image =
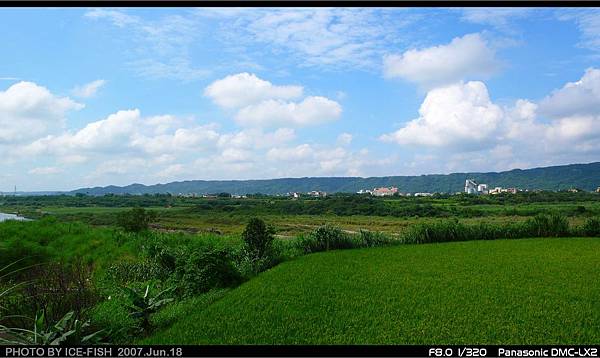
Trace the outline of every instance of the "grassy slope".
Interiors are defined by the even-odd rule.
[[[203,309],[195,308],[181,313],[181,317],[174,325],[147,338],[143,343],[184,344],[363,344],[587,344],[600,341],[600,239],[536,239],[449,243],[329,252],[311,255],[280,265],[226,294],[222,299]]]

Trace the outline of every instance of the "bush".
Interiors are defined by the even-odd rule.
[[[184,295],[189,296],[207,292],[214,288],[223,288],[235,286],[242,281],[241,275],[234,265],[231,254],[228,250],[207,245],[192,252],[180,252],[176,260],[176,267],[175,276],[178,282],[180,289]]]
[[[90,309],[89,314],[93,329],[103,329],[107,332],[110,332],[111,344],[125,344],[131,342],[136,333],[137,325],[136,320],[131,316],[126,308],[127,297],[118,294],[112,295],[107,299]]]
[[[258,259],[266,258],[272,255],[274,235],[274,230],[270,227],[267,226],[263,220],[256,218],[251,218],[242,235],[242,239],[244,242],[247,253]]]
[[[537,215],[533,218],[526,221],[524,225],[524,232],[522,236],[535,237],[560,237],[569,236],[571,234],[567,218],[558,214],[553,214],[549,216],[545,215]]]
[[[350,235],[342,231],[340,228],[329,225],[325,225],[318,228],[307,236],[302,236],[299,238],[298,243],[305,253],[308,253],[338,249],[347,249],[360,247],[360,241],[354,238]]]
[[[242,235],[242,239],[244,242],[244,247],[240,250],[237,261],[238,269],[243,276],[248,277],[255,275],[272,267],[277,264],[277,253],[274,246],[274,232],[273,228],[266,225],[263,220],[256,218],[251,218]]]
[[[374,232],[366,230],[361,229],[359,233],[359,239],[361,243],[361,246],[368,247],[375,247],[384,246],[392,244],[395,241],[381,232]]]
[[[32,267],[25,271],[26,275],[21,278],[28,283],[12,292],[10,296],[3,300],[6,311],[17,317],[5,322],[15,326],[24,327],[28,323],[21,317],[33,317],[40,312],[43,312],[45,317],[48,321],[56,322],[73,310],[76,319],[81,319],[84,310],[96,304],[99,299],[97,291],[92,282],[91,267],[79,261],[71,264],[51,263]]]
[[[581,233],[583,236],[594,237],[599,237],[600,235],[600,218],[588,218],[581,228]]]
[[[144,208],[139,207],[131,209],[131,210],[121,214],[118,219],[117,224],[127,232],[139,232],[148,230],[151,222],[155,220],[156,216],[156,213],[152,211],[146,211]]]
[[[156,279],[162,280],[168,278],[170,272],[161,265],[157,260],[144,259],[140,261],[126,261],[115,264],[109,267],[107,271],[108,276],[113,280],[123,285],[134,282],[141,282]]]

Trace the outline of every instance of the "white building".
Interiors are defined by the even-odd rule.
[[[488,194],[488,188],[487,184],[480,184],[476,183],[473,179],[466,179],[464,192],[468,194]]]
[[[318,191],[311,191],[307,193],[307,194],[314,197],[323,197],[327,196],[327,194],[326,192]]]
[[[391,196],[398,192],[398,188],[396,187],[386,188],[388,187],[382,187],[380,188],[375,188],[371,193],[372,195],[377,196]]]
[[[486,194],[488,193],[488,189],[487,184],[479,184],[477,188],[478,193],[482,194]]]
[[[477,184],[474,180],[470,179],[466,179],[465,184],[464,192],[468,194],[477,194]]]

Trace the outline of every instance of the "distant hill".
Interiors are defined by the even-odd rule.
[[[521,170],[517,169],[501,172],[475,173],[455,173],[444,175],[439,174],[415,176],[396,176],[363,178],[359,177],[321,177],[287,178],[259,180],[195,180],[152,185],[134,184],[122,187],[116,186],[85,188],[74,190],[69,194],[84,193],[90,195],[118,194],[191,193],[203,194],[225,192],[233,194],[250,194],[254,193],[273,194],[283,194],[289,192],[305,192],[316,190],[330,192],[355,192],[361,189],[370,189],[383,186],[397,186],[401,192],[438,192],[451,193],[463,191],[465,179],[471,178],[480,183],[487,183],[489,187],[516,187],[522,189],[562,190],[574,187],[593,192],[600,184],[600,162],[586,164],[574,164]]]

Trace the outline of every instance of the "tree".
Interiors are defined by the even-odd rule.
[[[257,258],[262,259],[271,255],[272,251],[274,236],[274,230],[266,225],[264,221],[258,218],[251,218],[242,234],[242,238],[246,246],[246,249]]]
[[[151,211],[147,211],[143,208],[137,207],[120,215],[118,222],[118,226],[122,227],[125,231],[132,232],[139,232],[144,231],[149,229],[149,225],[156,217],[155,212]]]

